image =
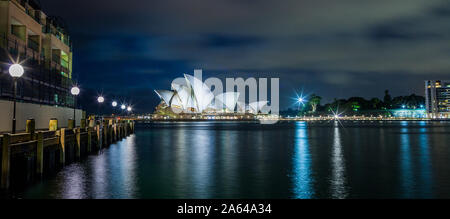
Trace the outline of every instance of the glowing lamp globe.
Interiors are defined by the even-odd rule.
[[[301,97],[299,97],[298,100],[298,102],[303,103],[304,101],[305,100]]]
[[[22,76],[24,72],[24,71],[23,67],[19,64],[14,64],[10,66],[9,71],[10,75],[15,78],[18,78]]]
[[[99,103],[103,103],[104,101],[104,97],[103,96],[99,96],[97,99],[97,100]]]
[[[74,95],[78,95],[80,93],[80,89],[76,86],[75,85],[72,89],[71,87],[71,94]]]
[[[127,111],[131,111],[133,109],[130,107],[131,106],[127,107]]]
[[[116,107],[117,106],[117,102],[115,101],[113,101],[112,104],[113,107]]]
[[[122,104],[121,107],[122,111],[123,110],[127,107],[126,106]]]

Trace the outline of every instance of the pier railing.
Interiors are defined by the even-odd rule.
[[[72,162],[78,161],[83,157],[91,153],[102,149],[134,132],[134,121],[128,120],[117,120],[112,119],[103,121],[87,120],[81,120],[81,127],[74,127],[74,121],[69,121],[69,127],[63,128],[58,128],[55,120],[49,121],[49,130],[35,130],[34,125],[34,120],[27,120],[26,132],[17,134],[11,134],[7,133],[0,136],[1,176],[1,189],[6,189],[10,188],[12,182],[18,181],[25,182],[29,182],[42,177],[47,172],[53,172]]]

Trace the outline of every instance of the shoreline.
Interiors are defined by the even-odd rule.
[[[362,121],[378,121],[382,122],[403,121],[410,121],[443,122],[450,122],[450,119],[418,119],[414,118],[396,119],[368,119],[370,118],[362,119],[349,119],[341,118],[337,120],[335,119],[318,119],[314,118],[306,119],[290,119],[283,118],[275,121],[288,121],[286,122],[294,121],[317,122],[321,122],[344,121],[355,121],[353,122]],[[259,119],[246,119],[248,120],[240,119],[161,119],[154,120],[150,119],[145,120],[134,120],[138,123],[143,123],[164,122],[168,123],[175,122],[251,122],[270,121],[274,120],[266,119],[261,120]]]

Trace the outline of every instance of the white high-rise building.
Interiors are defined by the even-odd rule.
[[[450,81],[438,80],[426,80],[425,83],[425,91],[426,107],[429,118],[450,118]]]

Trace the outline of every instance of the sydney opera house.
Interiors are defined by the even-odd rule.
[[[240,94],[239,92],[227,92],[214,95],[210,88],[199,79],[191,75],[184,74],[184,80],[181,80],[171,83],[171,90],[155,90],[156,94],[160,97],[161,103],[156,107],[154,116],[161,118],[173,118],[180,119],[185,118],[212,119],[252,119],[259,114],[267,114],[264,109],[268,102],[264,101],[254,102],[247,104],[239,100]]]

